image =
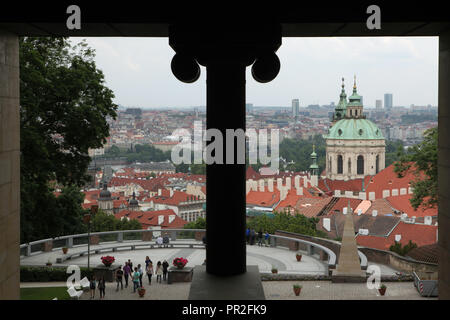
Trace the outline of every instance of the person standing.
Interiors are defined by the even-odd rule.
[[[146,268],[146,272],[148,277],[149,283],[149,285],[151,285],[151,281],[153,273],[154,273],[153,266],[152,262],[150,261]]]
[[[260,229],[258,233],[258,245],[261,246],[262,246],[263,237],[263,233],[261,229]]]
[[[140,264],[138,264],[138,271],[140,275],[139,278],[139,286],[142,287],[143,287],[142,282],[143,272],[142,268]]]
[[[119,265],[118,271],[117,269],[116,274],[116,278],[117,286],[116,291],[120,290],[119,289],[119,282],[121,286],[121,290],[123,290],[123,282],[122,280],[124,272],[123,271]]]
[[[130,275],[131,277],[132,270],[128,263],[129,262],[126,262],[123,270],[124,271],[125,281],[125,288],[129,287],[128,286],[128,279]]]
[[[139,283],[140,275],[137,267],[135,267],[134,270],[134,272],[132,276],[133,284],[133,293],[135,293],[137,288],[139,287]]]
[[[254,243],[255,237],[256,233],[255,235],[255,230],[253,229],[251,229],[250,236],[250,245],[253,245]]]
[[[89,298],[94,299],[95,295],[96,283],[95,275],[94,277],[93,275],[90,281],[90,289],[91,297]]]
[[[133,264],[129,258],[128,260],[128,264],[131,270],[132,272],[133,270]]]
[[[270,236],[267,230],[266,230],[264,238],[265,238],[265,245],[268,246],[269,246],[269,238]]]
[[[168,262],[165,259],[162,264],[163,272],[163,280],[166,281],[167,279],[168,268],[169,266]]]
[[[161,284],[162,280],[162,276],[163,272],[162,265],[160,261],[157,262],[156,272],[155,270],[156,276],[156,280],[158,283],[158,279]]]
[[[104,276],[103,276],[99,279],[98,283],[98,287],[100,294],[100,299],[103,299],[105,296],[105,290],[106,286]]]
[[[250,228],[247,228],[246,233],[246,239],[248,245],[250,242]]]

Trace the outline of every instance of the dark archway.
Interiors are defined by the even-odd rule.
[[[357,174],[359,175],[363,175],[364,173],[364,157],[361,155],[359,155],[357,159]]]
[[[343,159],[342,155],[338,155],[337,160],[337,172],[338,174],[342,174],[343,172]]]

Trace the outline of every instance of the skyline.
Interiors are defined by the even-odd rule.
[[[271,82],[264,84],[257,83],[252,77],[250,66],[246,71],[247,86],[246,101],[256,106],[290,106],[292,99],[299,99],[301,108],[313,104],[325,105],[338,102],[341,89],[341,78],[345,77],[345,88],[347,96],[351,95],[355,74],[359,93],[364,99],[364,106],[368,108],[375,107],[375,100],[384,98],[384,93],[393,93],[393,106],[428,105],[437,106],[438,80],[438,37],[432,37],[335,37],[331,38],[283,38],[283,44],[277,52],[281,62],[280,74]],[[183,84],[175,78],[170,69],[170,63],[174,53],[165,38],[93,38],[86,38],[86,42],[96,51],[95,60],[98,68],[104,72],[106,83],[114,92],[116,96],[114,102],[123,106],[132,106],[146,109],[169,108],[186,108],[206,105],[206,68],[201,66],[201,76],[194,84]],[[75,44],[84,38],[70,38]]]

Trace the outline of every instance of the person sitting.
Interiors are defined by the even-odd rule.
[[[156,244],[160,247],[162,246],[163,242],[163,238],[160,236],[158,236],[156,240]]]
[[[163,239],[163,241],[164,247],[168,247],[169,242],[170,240],[168,236],[166,234]]]

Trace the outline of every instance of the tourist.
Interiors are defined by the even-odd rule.
[[[167,277],[168,269],[169,265],[167,261],[165,259],[162,264],[163,270],[163,280],[166,281]]]
[[[163,238],[160,236],[162,235],[158,236],[156,240],[156,245],[157,243],[159,247],[161,247],[163,243]]]
[[[92,279],[90,281],[90,289],[91,297],[89,298],[94,299],[95,295],[96,283],[95,276],[92,276]]]
[[[148,265],[148,264],[152,262],[149,257],[150,256],[146,256],[145,265],[146,263],[146,269]]]
[[[117,286],[116,291],[120,290],[119,289],[119,282],[121,286],[121,290],[123,290],[123,283],[122,279],[124,274],[124,271],[122,270],[120,266],[119,266],[118,270],[116,272],[116,278]]]
[[[138,264],[138,271],[140,275],[139,277],[139,281],[140,287],[144,286],[142,284],[143,271],[140,264]]]
[[[128,264],[132,272],[133,268],[133,264],[129,258],[128,260]]]
[[[260,229],[258,233],[258,245],[261,246],[262,246],[263,234],[262,230]]]
[[[100,294],[100,299],[103,299],[105,296],[105,288],[106,286],[104,276],[103,276],[99,279],[98,283],[98,287]]]
[[[135,267],[134,270],[134,272],[132,276],[133,286],[133,292],[135,293],[137,288],[139,287],[140,274],[137,267]]]
[[[158,261],[157,264],[156,270],[155,272],[157,277],[156,279],[157,283],[159,279],[160,284],[162,281],[161,277],[162,279],[163,270],[162,265],[160,261]]]
[[[265,245],[268,246],[269,246],[269,240],[270,236],[267,230],[265,233],[264,239],[265,237]]]
[[[253,245],[254,243],[256,234],[254,229],[251,229],[250,236],[250,245]]]
[[[167,234],[166,234],[163,239],[163,243],[165,248],[167,248],[170,241],[170,240]]]
[[[153,273],[154,273],[153,266],[152,262],[150,261],[146,268],[146,272],[148,277],[149,283],[149,285],[151,285],[151,281]]]
[[[128,279],[130,275],[131,277],[132,270],[129,264],[127,263],[129,262],[126,262],[124,267],[123,269],[125,277],[125,288],[129,287],[128,286]]]
[[[247,228],[246,233],[246,239],[248,245],[250,242],[250,228]]]

